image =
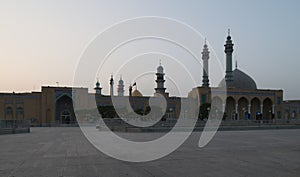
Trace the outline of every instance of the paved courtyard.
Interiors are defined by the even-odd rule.
[[[161,159],[154,161],[142,163],[132,163],[124,162],[113,159],[98,151],[85,139],[79,128],[72,127],[62,128],[32,128],[32,132],[28,134],[0,135],[0,176],[3,177],[38,177],[42,176],[55,177],[65,176],[84,177],[95,177],[99,176],[108,177],[121,177],[125,176],[134,177],[214,177],[223,176],[227,177],[299,177],[300,175],[300,129],[292,130],[270,130],[236,131],[220,131],[206,147],[202,148],[197,147],[198,142],[201,132],[193,133],[191,137],[176,151],[169,155]],[[125,133],[124,137],[145,136],[141,133]],[[157,136],[157,133],[152,133],[153,137]]]

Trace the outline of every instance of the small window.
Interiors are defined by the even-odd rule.
[[[207,103],[206,102],[206,96],[207,95],[203,94],[201,96],[201,104]]]
[[[277,113],[277,118],[280,119],[281,119],[281,112],[279,110]]]
[[[16,114],[19,115],[23,115],[24,113],[24,111],[22,107],[18,107],[16,111]]]
[[[12,107],[7,107],[6,110],[6,115],[12,115],[13,112]]]
[[[277,105],[280,105],[281,103],[281,97],[277,97]]]

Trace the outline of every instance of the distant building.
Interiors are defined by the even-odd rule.
[[[284,118],[289,120],[290,119],[300,119],[300,100],[287,100],[283,102],[284,106]]]
[[[170,97],[166,90],[164,83],[164,69],[160,62],[157,69],[156,76],[156,87],[154,90],[154,97],[158,96],[158,94],[163,95],[166,99],[167,105],[165,118],[178,118],[181,109],[181,102],[191,98],[199,99],[199,105],[208,104],[215,102],[221,102],[225,111],[224,120],[257,120],[261,119],[270,120],[274,120],[284,118],[298,118],[300,114],[300,101],[287,101],[283,102],[283,90],[258,89],[254,80],[248,75],[237,68],[232,69],[232,64],[233,42],[229,33],[225,45],[226,61],[226,71],[224,80],[221,81],[219,86],[226,86],[227,90],[227,96],[225,102],[219,97],[212,97],[211,90],[217,87],[210,87],[209,80],[209,50],[206,41],[202,52],[203,68],[203,82],[202,86],[196,87],[188,94],[188,98]],[[76,124],[77,122],[74,112],[72,97],[72,93],[76,96],[82,96],[81,107],[89,108],[96,101],[97,106],[109,109],[113,108],[112,97],[120,104],[124,103],[124,100],[129,99],[132,109],[141,113],[145,113],[148,109],[150,96],[145,96],[137,89],[136,84],[129,86],[129,96],[124,96],[124,82],[121,76],[118,83],[117,92],[117,96],[114,96],[114,80],[112,74],[109,81],[110,91],[110,95],[103,95],[99,80],[97,80],[95,87],[95,93],[88,93],[88,88],[56,87],[42,86],[41,92],[21,93],[0,93],[0,120],[4,120],[8,122],[23,120],[27,120],[36,125],[65,124]],[[111,117],[117,117],[116,114]]]

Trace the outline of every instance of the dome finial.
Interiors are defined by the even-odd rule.
[[[161,66],[161,59],[159,59],[159,66]]]
[[[230,36],[230,28],[228,28],[228,36]]]
[[[237,70],[238,66],[238,62],[236,58],[235,63],[235,67]]]

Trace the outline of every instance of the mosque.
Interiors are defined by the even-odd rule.
[[[262,119],[267,120],[274,120],[282,118],[283,106],[283,90],[258,89],[255,81],[247,74],[237,68],[237,64],[233,71],[232,66],[233,42],[229,32],[227,38],[225,45],[224,44],[225,50],[224,51],[226,55],[226,71],[224,80],[221,81],[219,87],[227,87],[226,100],[223,104],[223,110],[225,110],[224,119],[235,120],[246,120],[244,119],[258,120]],[[212,89],[209,85],[209,77],[208,68],[209,52],[208,47],[205,43],[202,54],[203,66],[203,82],[201,87],[193,88],[189,95],[194,97],[199,95],[200,105],[207,103],[218,102],[222,102],[221,98],[217,96],[212,98],[211,89]]]
[[[112,107],[112,97],[120,103],[125,99],[129,98],[132,109],[141,114],[147,114],[150,96],[144,96],[134,85],[130,85],[128,89],[128,96],[125,96],[124,82],[121,76],[118,82],[117,89],[117,95],[114,94],[114,79],[112,75],[109,81],[110,91],[110,95],[103,95],[101,86],[98,80],[95,87],[95,93],[89,93],[87,88],[63,87],[58,87],[42,86],[41,92],[21,93],[0,93],[0,119],[7,122],[30,121],[32,125],[37,125],[42,126],[64,124],[77,124],[74,112],[72,101],[72,90],[85,95],[87,99],[81,104],[89,105],[96,102],[98,107],[108,110],[105,117],[119,117],[115,113],[110,111]],[[251,77],[236,67],[232,68],[233,41],[229,33],[225,44],[226,64],[226,71],[224,80],[221,81],[219,87],[210,87],[209,78],[209,49],[207,43],[204,44],[202,53],[203,67],[203,76],[202,85],[193,89],[188,93],[188,97],[199,99],[199,105],[209,104],[215,101],[222,102],[224,113],[223,120],[276,120],[284,118],[282,115],[284,110],[283,91],[281,90],[261,89],[257,88],[257,85]],[[166,98],[167,106],[166,112],[163,118],[177,118],[180,112],[181,106],[181,102],[188,98],[170,97],[164,85],[165,81],[164,76],[165,75],[163,66],[160,64],[157,69],[156,76],[156,87],[154,90],[154,97],[158,94],[162,95]],[[226,86],[227,92],[225,102],[220,97],[216,96],[212,98],[212,89]]]

